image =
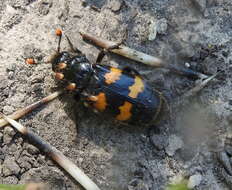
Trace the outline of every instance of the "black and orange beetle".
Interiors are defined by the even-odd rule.
[[[72,91],[80,97],[84,102],[84,104],[93,108],[95,112],[99,112],[110,115],[117,120],[123,122],[130,124],[135,124],[139,123],[146,124],[150,124],[158,119],[165,104],[165,98],[159,90],[152,89],[136,70],[128,67],[121,69],[103,65],[100,64],[104,54],[103,51],[99,54],[96,63],[92,64],[81,51],[75,48],[67,36],[66,37],[72,51],[73,52],[60,51],[60,45],[62,34],[61,30],[56,32],[59,37],[59,41],[57,51],[50,61],[52,64],[52,68],[55,73],[55,78],[61,81],[61,82],[67,89]]]

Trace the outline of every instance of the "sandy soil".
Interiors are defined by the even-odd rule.
[[[176,64],[183,67],[189,64],[192,69],[209,74],[214,74],[221,71],[217,79],[211,83],[185,105],[175,107],[171,122],[163,121],[157,126],[151,128],[142,126],[123,126],[117,125],[109,118],[102,118],[86,109],[81,103],[77,103],[68,94],[31,113],[19,120],[24,125],[31,128],[37,133],[61,151],[81,168],[103,189],[119,190],[155,190],[164,189],[167,184],[179,177],[186,178],[197,174],[202,177],[197,189],[229,189],[223,178],[220,174],[222,169],[215,156],[215,152],[222,148],[222,136],[231,133],[232,89],[231,79],[232,73],[231,45],[232,35],[232,4],[230,0],[135,0],[88,0],[84,1],[78,0],[42,0],[38,1],[28,0],[1,0],[0,8],[0,111],[9,114],[55,91],[56,86],[51,69],[51,65],[43,63],[58,45],[54,30],[61,27],[79,49],[85,53],[90,60],[94,62],[100,49],[82,41],[77,31],[82,30],[113,41],[120,41],[127,29],[128,33],[125,45],[162,58],[169,64]],[[45,182],[50,184],[52,189],[81,189],[79,185],[74,182],[71,177],[24,139],[9,127],[0,129],[0,183],[9,183],[14,184],[31,182]],[[154,88],[162,90],[169,98],[171,104],[175,103],[175,99],[198,83],[192,79],[176,75],[164,69],[155,69],[109,54],[103,61],[108,64],[122,66],[131,65],[141,72]],[[148,40],[151,30],[152,23],[164,23],[158,26],[156,38],[152,40]],[[33,65],[26,65],[23,60],[27,57],[34,57],[39,64]],[[63,40],[62,49],[68,49],[67,41]]]

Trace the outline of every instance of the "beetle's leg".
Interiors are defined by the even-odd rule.
[[[96,64],[100,64],[107,52],[108,52],[113,49],[117,49],[121,48],[119,47],[122,43],[123,45],[124,40],[125,39],[122,40],[119,42],[105,49],[103,49],[100,51],[96,60]]]
[[[103,59],[106,54],[106,50],[104,49],[100,51],[97,57],[95,65],[96,64],[100,64],[101,63]]]
[[[133,75],[137,75],[141,77],[141,74],[135,69],[131,67],[127,66],[122,69],[124,73],[125,73],[135,76]]]
[[[72,52],[79,54],[83,55],[82,54],[82,53],[78,48],[74,47],[74,46],[71,41],[67,35],[65,35],[66,38],[68,42],[70,48]]]

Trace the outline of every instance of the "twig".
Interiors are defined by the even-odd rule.
[[[197,93],[207,85],[210,81],[216,77],[218,73],[215,74],[200,82],[201,83],[195,86],[195,87],[188,91],[182,96],[181,95],[180,99],[186,99],[196,94]]]
[[[51,145],[29,129],[12,119],[2,114],[0,114],[4,119],[8,122],[18,131],[23,135],[28,138],[29,141],[36,146],[42,151],[45,153],[52,159],[60,166],[65,170],[78,182],[87,190],[100,190],[96,184],[80,169],[61,152]]]
[[[182,75],[184,75],[188,77],[197,78],[207,78],[208,76],[198,72],[196,72],[190,69],[186,68],[181,68],[174,65],[166,64],[159,58],[146,54],[136,50],[130,48],[123,45],[118,46],[118,45],[118,43],[102,39],[86,33],[82,32],[80,32],[80,34],[84,40],[85,40],[89,41],[95,45],[114,53],[128,58],[145,64],[148,65],[156,67],[162,67],[170,70]],[[114,47],[118,47],[119,48],[111,48]]]
[[[42,105],[51,101],[58,97],[61,93],[62,95],[62,91],[57,91],[46,97],[26,107],[19,110],[8,116],[9,118],[14,119],[18,119],[22,117],[28,113],[41,106]],[[8,124],[8,122],[6,120],[2,119],[0,119],[0,128]]]
[[[93,36],[92,35],[81,32],[80,33],[84,40],[87,40],[102,48],[107,49],[112,52],[118,54],[136,61],[156,67],[162,67],[163,65],[162,60],[156,57],[151,56],[141,52],[137,51],[125,46],[121,45],[120,44],[119,48],[111,49],[111,47],[116,46],[117,46],[117,43],[106,40],[101,39]]]

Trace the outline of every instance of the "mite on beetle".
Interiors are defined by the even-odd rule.
[[[102,65],[100,63],[104,55],[104,51],[99,53],[96,63],[91,63],[81,51],[75,48],[67,36],[66,37],[67,40],[71,49],[71,52],[64,51],[60,51],[60,45],[62,37],[62,33],[60,29],[55,32],[59,38],[58,46],[56,52],[52,57],[50,61],[52,65],[52,68],[55,73],[55,78],[65,85],[67,90],[72,91],[78,95],[84,103],[86,105],[92,107],[94,111],[110,115],[118,121],[125,122],[130,124],[135,123],[150,124],[158,119],[166,102],[162,93],[155,89],[153,90],[135,69],[128,67],[121,69],[108,66]],[[115,46],[111,48],[119,48]]]

